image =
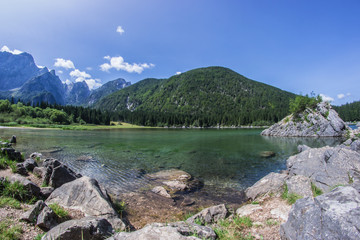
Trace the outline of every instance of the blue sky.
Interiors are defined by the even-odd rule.
[[[38,64],[55,70],[62,80],[80,81],[85,79],[93,86],[121,77],[133,83],[149,77],[167,78],[177,73],[200,67],[215,66],[227,67],[249,78],[272,85],[291,92],[304,94],[312,92],[324,94],[334,99],[333,104],[341,104],[360,99],[360,1],[356,0],[335,1],[331,0],[298,0],[229,0],[225,1],[203,0],[141,0],[60,0],[0,0],[0,48],[6,46],[11,50],[17,49],[31,53]]]

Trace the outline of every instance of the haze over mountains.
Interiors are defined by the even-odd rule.
[[[55,103],[63,105],[90,105],[96,102],[102,97],[113,92],[130,85],[130,83],[120,78],[109,82],[97,89],[91,90],[85,82],[78,82],[67,84],[63,83],[57,75],[56,75],[54,70],[50,71],[45,67],[40,67],[36,65],[34,59],[30,54],[25,52],[16,54],[10,52],[0,51],[0,98],[5,99],[5,98],[10,99],[10,98],[19,99],[24,102],[37,103],[43,101],[53,104]]]

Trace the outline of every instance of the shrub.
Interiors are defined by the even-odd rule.
[[[315,97],[315,95],[313,92],[310,97],[308,95],[302,96],[300,95],[295,98],[290,100],[289,109],[291,113],[298,114],[304,111],[306,108],[315,109],[315,108],[319,102],[320,103],[322,100],[321,96],[319,95]]]
[[[71,218],[68,212],[69,211],[67,211],[62,207],[58,204],[56,203],[52,203],[54,204],[50,204],[49,206],[59,218],[61,222],[68,220]]]

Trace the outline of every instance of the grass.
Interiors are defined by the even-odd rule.
[[[220,240],[230,240],[234,239],[247,240],[251,240],[255,238],[249,234],[250,235],[244,235],[243,231],[253,226],[252,220],[248,217],[246,216],[244,217],[235,217],[231,220],[227,219],[219,221],[219,227],[214,229],[215,232]]]
[[[19,182],[17,181],[13,183],[11,183],[7,180],[5,180],[0,182],[0,197],[8,197],[14,199],[15,199],[21,202],[32,203],[36,202],[36,197],[32,196],[32,195],[26,187]]]
[[[314,197],[316,197],[324,193],[323,192],[323,191],[319,188],[313,183],[311,183],[311,189]]]
[[[12,224],[14,223],[8,220],[5,220],[0,222],[0,239],[5,240],[20,240],[23,232],[21,226]]]
[[[5,169],[9,167],[12,171],[14,174],[16,171],[16,164],[17,162],[13,160],[11,160],[6,156],[1,156],[0,159],[0,169]]]
[[[41,238],[47,233],[40,233],[42,234],[37,234],[39,235],[35,236],[34,240],[41,240]]]
[[[346,185],[343,184],[338,184],[336,185],[331,187],[330,190],[331,191],[338,187],[342,187]]]
[[[265,223],[266,223],[266,225],[270,226],[274,226],[279,224],[280,223],[273,219],[267,219]]]
[[[56,203],[52,203],[54,204],[50,204],[49,206],[59,218],[60,222],[63,222],[72,218],[70,216],[68,212],[69,211],[67,211],[62,207],[58,204]]]
[[[0,200],[0,208],[5,207],[9,207],[17,209],[21,209],[21,205],[19,201],[13,198],[9,197],[2,197],[1,195]]]
[[[289,195],[288,188],[287,184],[284,184],[284,190],[281,196],[284,200],[288,200],[287,201],[290,205],[294,204],[297,200],[303,198],[303,197],[295,193],[290,193]]]
[[[126,209],[126,203],[123,201],[117,201],[113,202],[114,209],[116,210],[116,211],[120,216],[120,218],[122,218],[124,213]]]

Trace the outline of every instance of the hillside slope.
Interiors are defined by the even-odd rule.
[[[95,106],[103,110],[117,111],[124,112],[129,111],[134,112],[157,113],[187,116],[205,116],[209,119],[211,119],[212,125],[239,125],[246,124],[261,120],[275,122],[284,117],[288,112],[290,99],[296,95],[259,82],[251,80],[229,69],[221,67],[209,67],[196,69],[165,79],[146,79],[101,99]],[[180,119],[178,123],[184,123]]]

